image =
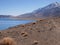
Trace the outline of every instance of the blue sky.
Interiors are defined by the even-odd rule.
[[[31,12],[34,10],[39,9],[37,8],[41,8],[51,3],[58,2],[60,2],[60,0],[0,0],[0,15],[16,15],[14,16],[26,13]]]

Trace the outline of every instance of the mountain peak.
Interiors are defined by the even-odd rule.
[[[50,5],[53,5],[55,7],[56,7],[60,6],[60,3],[59,2],[55,2]]]
[[[60,7],[60,3],[59,2],[55,2],[50,4],[43,8],[48,9],[49,9],[57,7]]]
[[[56,4],[56,5],[60,3],[58,2],[53,3]]]
[[[60,17],[60,3],[59,2],[55,2],[53,3],[52,3],[42,8],[40,8],[36,10],[35,10],[31,13],[26,14],[19,16],[21,17],[23,17],[28,18],[26,17],[31,18],[29,17],[34,18],[47,18],[51,17],[49,18],[54,17]],[[24,17],[24,15],[25,15],[25,16]]]

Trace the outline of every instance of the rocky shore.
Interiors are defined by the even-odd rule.
[[[39,20],[35,22],[21,25],[16,26],[5,30],[1,30],[0,33],[0,39],[4,38],[5,37],[9,37],[14,38],[17,43],[17,45],[60,45],[60,18],[49,18],[47,19]]]

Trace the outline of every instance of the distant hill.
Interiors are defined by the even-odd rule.
[[[10,15],[0,15],[0,18],[4,17],[3,18],[7,17],[8,18],[13,16]]]
[[[50,17],[54,17],[58,16],[56,17],[60,16],[60,3],[56,2],[55,3],[49,4],[49,5],[44,7],[40,9],[40,8],[36,10],[32,11],[34,12],[23,14],[17,17],[24,18],[45,18]]]
[[[42,8],[40,8],[36,10],[33,11],[33,12],[22,14],[18,16],[13,17],[15,16],[6,15],[0,15],[0,19],[2,17],[9,17],[20,18],[20,19],[23,18],[21,19],[32,18],[30,19],[35,18],[43,18],[56,17],[60,17],[60,3],[56,2],[54,3],[52,3]]]

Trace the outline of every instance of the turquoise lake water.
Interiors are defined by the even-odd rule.
[[[7,18],[0,18],[0,30],[3,30],[8,28],[11,27],[21,24],[27,24],[25,23],[35,22],[32,20],[18,20]]]

